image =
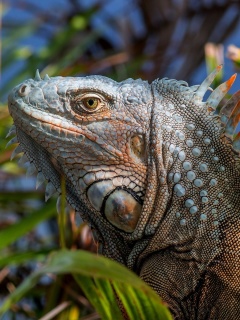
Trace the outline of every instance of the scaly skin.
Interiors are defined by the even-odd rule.
[[[119,83],[105,77],[93,76],[79,78],[45,77],[43,81],[37,73],[35,80],[30,79],[13,89],[9,97],[9,109],[14,121],[17,136],[20,146],[15,153],[23,151],[31,163],[37,167],[40,183],[43,175],[49,182],[46,189],[47,198],[56,191],[60,193],[60,179],[63,174],[66,180],[67,201],[96,231],[103,248],[103,254],[127,266],[153,287],[168,304],[175,319],[240,319],[240,279],[239,255],[240,205],[239,138],[234,141],[235,151],[230,144],[232,136],[229,132],[234,130],[239,111],[235,109],[229,122],[227,112],[239,99],[239,95],[235,96],[226,107],[222,109],[220,117],[212,114],[216,107],[233,82],[233,77],[213,92],[206,103],[202,102],[202,97],[219,69],[215,72],[199,87],[188,87],[186,83],[168,79],[156,80],[150,85],[146,81],[129,79]],[[222,122],[227,122],[225,134]]]

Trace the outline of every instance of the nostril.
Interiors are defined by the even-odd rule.
[[[19,95],[22,96],[26,96],[29,92],[30,91],[28,86],[24,84],[25,85],[22,85],[18,91]]]

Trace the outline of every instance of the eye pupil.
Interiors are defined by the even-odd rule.
[[[84,101],[83,99],[83,102],[86,108],[91,109],[91,110],[96,109],[99,103],[99,99],[95,98],[88,98]]]
[[[88,102],[88,103],[91,107],[92,105],[93,107],[94,101],[93,99],[89,99]]]

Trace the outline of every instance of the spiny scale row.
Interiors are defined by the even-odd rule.
[[[41,77],[38,69],[37,68],[34,80],[36,81],[49,80],[50,80],[50,77],[46,74],[43,79]]]
[[[221,101],[228,91],[234,82],[236,77],[236,73],[228,80],[220,85],[214,90],[208,98],[206,102],[202,101],[206,91],[210,89],[209,85],[210,86],[217,74],[222,68],[221,64],[204,80],[200,86],[196,86],[188,87],[186,83],[181,81],[174,80],[170,80],[166,78],[161,79],[156,81],[164,86],[160,89],[169,93],[169,89],[173,95],[177,92],[181,92],[184,96],[189,95],[188,99],[192,100],[198,105],[208,110],[209,116],[213,121],[215,120],[221,128],[219,132],[225,134],[225,136],[231,139],[231,144],[235,151],[240,154],[240,133],[237,133],[237,127],[239,122],[240,112],[240,91],[234,94],[224,106],[220,110],[218,115],[216,109]],[[182,105],[184,109],[186,105]],[[167,126],[164,124],[165,128]]]
[[[238,122],[237,120],[239,116],[240,112],[240,91],[236,92],[229,100],[220,110],[219,115],[215,114],[211,116],[216,117],[217,121],[221,123],[223,133],[232,140],[232,145],[235,150],[240,154],[240,136],[239,134],[235,136],[237,128]],[[206,102],[206,106],[208,107],[210,111],[216,112],[216,109],[222,99],[228,91],[234,82],[236,77],[235,73],[231,78],[217,87],[212,93],[209,97]],[[221,70],[222,66],[218,66],[203,82],[197,90],[196,93],[197,97],[202,100],[203,97],[207,89],[214,79],[219,71]]]
[[[49,201],[47,200],[52,197],[55,194],[59,194],[56,205],[57,211],[59,214],[61,210],[61,193],[58,192],[54,186],[51,181],[49,181],[46,186],[45,191],[45,201]],[[38,189],[46,180],[42,172],[43,171],[39,171],[36,178],[36,189]],[[13,150],[11,157],[11,161],[18,154],[24,152],[20,144]],[[36,172],[36,168],[34,164],[30,163],[27,169],[26,174],[28,177]],[[23,165],[30,161],[28,159],[26,155],[27,154],[23,154],[18,163],[21,165]],[[17,137],[15,136],[7,143],[6,148],[13,144],[19,143]],[[10,128],[9,132],[6,137],[8,137],[14,134],[16,134],[16,128],[14,125]],[[65,209],[69,209],[67,205]]]

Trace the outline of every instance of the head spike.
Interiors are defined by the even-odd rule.
[[[235,108],[239,105],[240,99],[240,90],[239,90],[231,96],[231,97],[227,102],[220,110],[219,114],[220,116],[220,120],[225,127],[229,119],[235,110]]]
[[[50,80],[50,76],[49,78],[48,74],[45,74],[44,78],[42,79],[45,80]]]
[[[13,160],[16,155],[22,152],[23,152],[23,150],[21,146],[19,145],[13,150],[10,160]]]
[[[20,163],[18,164],[22,166],[26,164],[24,163],[27,163],[29,161],[26,155],[27,154],[23,154],[23,156],[19,159],[18,163]]]
[[[18,140],[16,136],[14,137],[7,143],[6,148],[13,144],[19,143],[18,142]]]
[[[240,100],[239,100],[234,109],[230,117],[227,122],[226,127],[226,131],[229,136],[230,134],[232,138],[234,134],[235,133],[239,123],[240,123]]]
[[[228,120],[231,116],[235,108],[240,101],[240,90],[233,94],[232,96],[227,102],[221,109],[219,114],[220,116],[221,122],[224,124],[226,124]]]
[[[43,171],[39,171],[37,175],[36,184],[36,189],[38,189],[41,184],[46,180],[42,172]]]
[[[29,167],[27,169],[26,175],[29,176],[35,173],[36,169],[35,165],[32,163],[30,163]]]
[[[37,81],[41,81],[42,80],[38,69],[37,68],[34,80]]]
[[[196,96],[200,98],[198,99],[202,100],[203,97],[206,92],[218,73],[221,71],[222,67],[222,65],[218,65],[215,70],[209,75],[208,76],[202,83],[199,87],[197,91],[196,92]]]
[[[238,152],[239,152],[240,155],[240,131],[236,136],[233,141],[233,148]]]
[[[209,97],[206,102],[210,108],[215,110],[219,103],[225,95],[229,90],[234,82],[236,78],[237,74],[235,74],[231,76],[230,79],[218,86],[212,93]]]
[[[8,134],[7,134],[6,138],[10,137],[12,135],[16,135],[16,129],[15,125],[12,125],[9,130]]]
[[[47,201],[56,191],[56,187],[55,189],[54,185],[50,182],[49,181],[46,187],[45,194],[45,201]]]

